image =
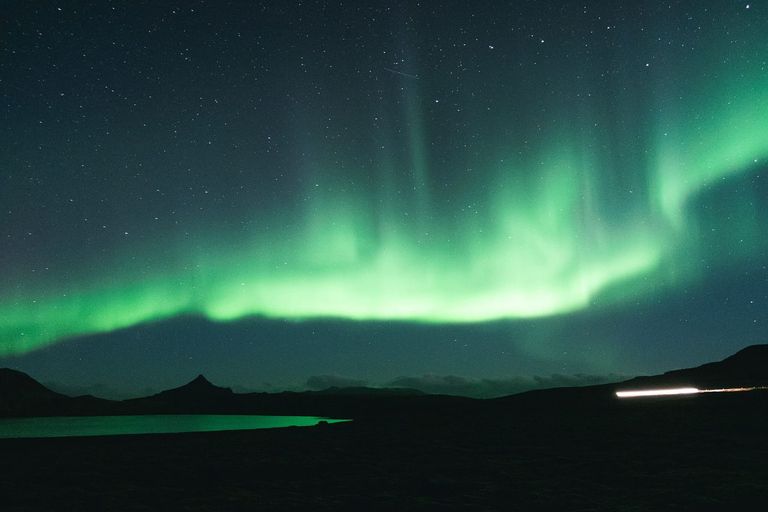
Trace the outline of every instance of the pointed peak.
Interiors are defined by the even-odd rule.
[[[217,386],[213,384],[209,381],[201,374],[191,381],[184,385],[179,387],[164,391],[158,394],[163,396],[183,394],[184,395],[197,395],[201,394],[205,395],[225,393],[230,394],[232,393],[231,389]]]
[[[200,374],[188,384],[198,384],[212,385],[212,383],[205,378],[204,375]]]

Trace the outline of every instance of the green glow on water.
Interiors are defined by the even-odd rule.
[[[141,416],[52,417],[18,418],[0,419],[0,438],[34,438],[158,434],[194,432],[205,432],[278,428],[298,426],[313,426],[322,421],[333,423],[348,421],[305,416],[218,415],[145,415]]]

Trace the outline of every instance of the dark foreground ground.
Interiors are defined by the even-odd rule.
[[[363,419],[350,423],[304,428],[233,432],[62,439],[0,440],[0,511],[65,510],[178,510],[201,511],[278,510],[604,510],[608,511],[705,510],[763,510],[768,497],[768,392],[755,392],[593,405],[569,404],[566,398],[486,402],[477,407],[389,417],[378,422]]]

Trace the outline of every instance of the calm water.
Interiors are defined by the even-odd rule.
[[[218,415],[152,415],[150,416],[127,416],[22,418],[0,419],[0,438],[24,438],[94,436],[133,434],[148,434],[260,429],[297,426],[313,426],[322,421],[332,423],[349,420],[335,420],[317,417],[299,416]]]

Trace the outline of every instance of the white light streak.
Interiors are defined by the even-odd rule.
[[[659,389],[645,390],[623,391],[617,391],[616,396],[620,398],[642,397],[653,396],[682,395],[696,394],[701,392],[699,389],[691,387],[685,387],[683,388],[675,388]]]
[[[619,398],[648,397],[655,396],[686,395],[704,393],[742,392],[758,389],[767,389],[764,385],[757,387],[744,387],[730,388],[708,389],[700,389],[692,387],[657,389],[642,390],[622,391],[616,391],[615,395]]]

